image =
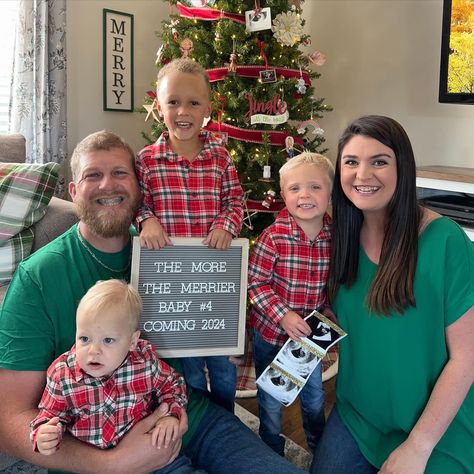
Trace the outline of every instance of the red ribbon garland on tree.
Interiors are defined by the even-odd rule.
[[[217,123],[211,120],[204,128],[206,130],[218,132],[226,132],[230,138],[242,141],[261,144],[264,142],[263,137],[266,133],[269,137],[270,144],[274,146],[280,146],[285,147],[285,139],[290,135],[286,132],[282,131],[256,130],[243,129],[223,123]],[[304,146],[304,143],[301,137],[295,136],[293,141],[300,146]]]
[[[238,23],[245,24],[245,16],[240,14],[229,13],[222,10],[215,9],[206,7],[199,7],[197,8],[187,7],[182,4],[178,2],[177,5],[178,10],[181,17],[203,20],[211,21],[215,21],[224,18],[229,19]]]
[[[235,74],[241,77],[255,78],[259,78],[259,72],[265,70],[265,66],[253,65],[251,66],[236,66]],[[221,68],[213,68],[207,70],[210,82],[214,82],[223,80],[227,77],[229,72],[227,67],[223,67]],[[300,71],[295,69],[291,69],[275,67],[277,76],[282,76],[286,79],[291,78],[300,78]],[[304,79],[307,86],[311,86],[311,80],[308,72],[302,71],[301,77]]]

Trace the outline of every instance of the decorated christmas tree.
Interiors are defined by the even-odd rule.
[[[283,205],[279,198],[279,167],[304,149],[324,153],[324,132],[317,121],[332,108],[324,103],[324,99],[313,97],[314,82],[319,76],[314,67],[324,65],[325,58],[323,54],[312,49],[310,37],[303,32],[304,21],[301,5],[304,1],[278,0],[181,0],[170,0],[170,19],[163,22],[161,31],[157,33],[163,42],[157,53],[156,64],[158,69],[171,60],[183,56],[191,57],[207,69],[213,91],[214,110],[211,119],[204,127],[219,136],[233,157],[246,197],[246,212],[242,236],[253,237],[273,221],[275,214]],[[156,140],[164,128],[154,111],[155,91],[149,91],[145,106],[148,111],[147,118],[154,117],[150,133],[143,133],[149,142]]]

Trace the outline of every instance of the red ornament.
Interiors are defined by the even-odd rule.
[[[276,195],[275,191],[271,190],[267,191],[266,195],[263,201],[262,202],[262,206],[266,207],[268,209],[275,203]]]

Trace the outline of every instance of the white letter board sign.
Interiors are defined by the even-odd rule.
[[[138,237],[134,237],[133,250],[131,284],[138,290],[143,302],[143,311],[140,325],[141,337],[153,343],[160,357],[178,357],[220,355],[236,355],[244,353],[247,291],[247,272],[249,247],[247,239],[234,239],[229,249],[223,250],[210,249],[202,244],[202,238],[172,238],[173,246],[167,246],[159,250],[151,250],[140,247]]]

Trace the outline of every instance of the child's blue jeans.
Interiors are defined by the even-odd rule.
[[[190,357],[181,359],[183,370],[183,374],[187,384],[196,389],[209,393],[209,398],[216,403],[234,414],[234,407],[237,379],[237,371],[236,366],[229,361],[227,356],[212,356],[210,357]],[[204,369],[206,364],[207,366],[210,384],[210,394],[208,388]]]
[[[322,365],[320,362],[310,376],[299,395],[302,413],[303,425],[309,447],[313,452],[322,433],[325,424],[324,409],[324,392],[322,384]],[[259,416],[260,420],[259,435],[264,442],[280,455],[284,454],[285,441],[281,434],[281,412],[282,404],[266,392],[258,388],[257,395],[259,407]],[[256,377],[259,377],[274,358],[280,349],[280,347],[267,343],[258,331],[253,330],[253,346]]]

